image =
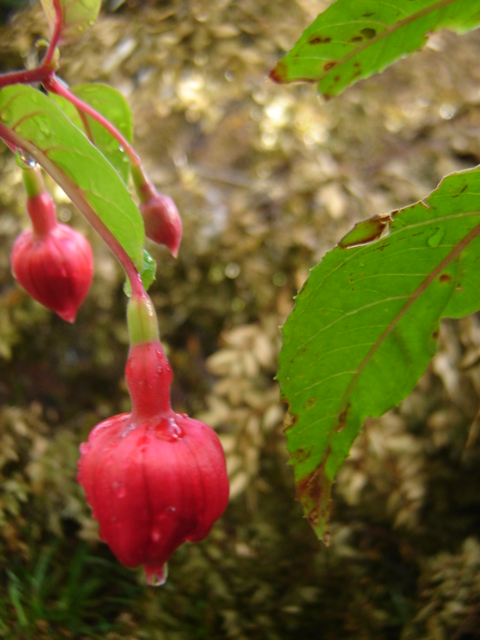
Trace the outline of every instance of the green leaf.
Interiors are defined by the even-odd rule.
[[[280,83],[296,81],[318,81],[318,91],[326,97],[335,96],[358,81],[380,71],[398,59],[423,47],[427,41],[429,33],[443,29],[447,29],[462,33],[476,28],[480,23],[480,0],[337,0],[308,27],[289,53],[276,64],[269,77]]]
[[[67,116],[71,122],[84,132],[90,140],[102,153],[118,172],[123,181],[127,184],[129,175],[130,166],[127,154],[114,137],[99,123],[88,115],[81,116],[76,108],[64,97],[51,93],[50,97],[62,110]],[[133,130],[133,121],[131,112],[127,102],[119,91],[107,85],[94,83],[78,85],[70,89],[73,94],[92,107],[113,124],[128,141],[132,142]]]
[[[436,349],[439,324],[441,317],[462,317],[480,309],[480,288],[478,274],[480,259],[480,167],[446,177],[428,199],[386,216],[373,218],[360,223],[314,268],[296,300],[294,309],[283,327],[283,347],[280,354],[278,377],[284,399],[289,403],[286,432],[297,488],[297,496],[318,536],[328,542],[330,493],[335,476],[367,417],[378,417],[397,404],[411,392]]]
[[[82,35],[84,31],[95,23],[101,6],[101,0],[60,0],[60,4],[62,8],[62,15],[61,42],[69,42]],[[45,12],[51,33],[53,33],[54,29],[56,14],[53,0],[40,0]]]
[[[113,167],[85,136],[47,96],[29,86],[13,85],[0,90],[0,136],[27,152],[45,169],[62,188],[94,227],[98,224],[92,210],[109,230],[141,272],[143,263],[144,230],[141,215],[125,185]]]

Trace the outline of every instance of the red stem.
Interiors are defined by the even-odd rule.
[[[54,73],[53,67],[44,67],[43,65],[34,69],[18,71],[2,74],[0,74],[0,89],[6,86],[9,86],[13,84],[23,84],[42,83],[47,81]]]
[[[84,102],[76,96],[66,87],[52,74],[43,84],[45,89],[63,97],[76,107],[79,111],[88,115],[100,124],[115,138],[124,149],[133,165],[139,166],[141,163],[140,159],[130,144],[118,130],[105,118],[89,105]]]
[[[3,74],[0,74],[0,88],[14,84],[20,84],[47,83],[49,79],[54,76],[54,67],[53,60],[58,43],[60,38],[62,26],[62,8],[59,0],[53,0],[55,10],[56,14],[54,28],[46,53],[40,65],[34,69],[17,71]]]
[[[56,16],[55,19],[54,29],[51,37],[47,51],[43,60],[40,67],[50,67],[55,53],[55,50],[59,41],[61,33],[63,16],[60,0],[53,0],[54,7]]]

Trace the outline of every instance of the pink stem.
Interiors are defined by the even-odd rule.
[[[34,69],[11,72],[11,73],[0,74],[0,88],[14,84],[30,84],[39,82],[42,83],[47,81],[54,73],[53,67],[44,67],[43,65]]]
[[[61,33],[63,17],[62,8],[59,0],[53,0],[54,7],[56,16],[55,19],[54,29],[49,44],[47,51],[40,67],[50,67],[55,53],[55,50],[59,41]]]
[[[34,69],[17,71],[3,74],[0,74],[0,88],[16,84],[21,84],[44,83],[54,76],[54,66],[52,63],[56,48],[61,34],[62,24],[62,8],[60,4],[60,0],[53,0],[56,14],[54,29],[45,55],[40,66]]]
[[[46,90],[50,91],[63,97],[76,107],[79,111],[90,116],[105,128],[119,143],[124,149],[133,165],[139,166],[141,162],[139,157],[128,141],[124,137],[110,122],[89,105],[84,102],[76,96],[66,87],[52,74],[43,84]]]

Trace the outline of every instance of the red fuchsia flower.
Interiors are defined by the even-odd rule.
[[[162,244],[168,247],[174,257],[177,257],[182,235],[182,222],[176,206],[172,199],[166,195],[156,193],[152,195],[140,205],[140,209],[144,222],[146,236],[158,244]]]
[[[158,339],[131,346],[126,367],[126,378],[132,401],[132,411],[103,421],[91,433],[87,442],[81,445],[78,479],[84,489],[94,517],[100,524],[100,536],[109,546],[120,562],[129,567],[143,565],[149,584],[162,584],[166,578],[166,562],[175,549],[186,541],[193,542],[203,540],[227,506],[229,492],[224,453],[217,435],[204,423],[174,412],[170,407],[171,368]]]
[[[33,228],[20,234],[14,244],[11,256],[12,273],[22,287],[36,300],[46,307],[54,311],[63,319],[69,322],[74,322],[78,310],[87,294],[93,277],[93,258],[91,248],[85,237],[67,225],[57,223],[54,203],[48,192],[43,191],[37,195],[27,198],[27,208]]]

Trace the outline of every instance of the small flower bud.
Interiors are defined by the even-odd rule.
[[[49,225],[45,233],[37,233],[32,230],[23,231],[15,241],[11,255],[11,265],[13,275],[30,296],[46,307],[57,313],[61,318],[69,322],[74,322],[78,310],[87,294],[93,277],[93,258],[90,246],[85,237],[69,226],[56,223]]]
[[[140,211],[144,221],[146,236],[158,244],[166,245],[170,250],[173,256],[177,257],[182,235],[182,222],[176,206],[171,198],[162,194],[156,193],[140,204]]]

